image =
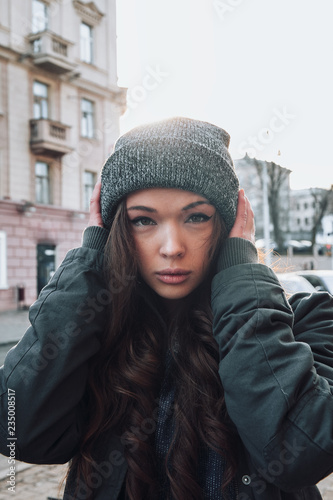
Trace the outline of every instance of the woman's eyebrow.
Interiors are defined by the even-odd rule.
[[[188,205],[181,209],[183,210],[183,211],[191,209],[199,205],[206,204],[212,206],[208,201],[201,200],[203,201],[197,201],[192,203]]]
[[[139,205],[140,206],[136,206],[128,207],[127,209],[128,211],[133,210],[146,211],[151,213],[155,213],[158,211],[155,209],[150,207]],[[197,207],[195,206],[206,204],[211,206],[211,204],[207,201],[202,200],[194,202],[193,202],[188,205],[182,208],[182,211],[185,211]]]
[[[143,206],[135,206],[127,208],[128,212],[130,210],[138,210],[150,212],[152,213],[157,212],[157,210],[149,207]]]

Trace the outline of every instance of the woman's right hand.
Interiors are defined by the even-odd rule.
[[[101,182],[99,179],[95,186],[91,197],[90,204],[90,215],[89,219],[88,226],[95,226],[104,227],[101,214],[100,203]]]

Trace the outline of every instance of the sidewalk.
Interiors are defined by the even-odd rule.
[[[0,312],[0,366],[2,366],[6,355],[10,348],[18,342],[24,334],[29,325],[28,310],[13,310],[15,311]]]
[[[6,482],[10,479],[6,476],[0,480],[0,500],[7,500],[14,497],[19,500],[56,500],[62,498],[64,486],[62,482],[65,477],[67,470],[67,465],[36,465],[24,464],[17,462],[18,470],[15,475],[15,491],[8,490],[10,484]],[[27,467],[20,468],[23,464]]]
[[[333,474],[332,474],[326,478],[319,483],[318,486],[323,497],[323,500],[333,500]]]
[[[14,310],[12,311],[0,312],[0,344],[4,344],[13,343],[19,341],[25,332],[29,325],[28,310]]]

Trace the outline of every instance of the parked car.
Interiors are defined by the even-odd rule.
[[[269,248],[276,252],[283,253],[287,252],[288,248],[292,248],[293,252],[297,254],[303,254],[301,253],[307,254],[311,252],[311,245],[312,247],[311,241],[305,240],[300,241],[291,239],[284,242],[283,247],[279,249],[277,243],[273,240],[269,240]],[[258,239],[256,242],[256,247],[259,249],[265,249],[265,243],[266,243],[264,239]]]
[[[284,249],[286,250],[291,247],[293,251],[293,253],[300,254],[304,253],[306,254],[311,253],[311,249],[312,245],[311,241],[305,240],[299,240],[301,241],[291,239],[284,242]]]
[[[333,270],[303,270],[301,271],[297,271],[298,275],[307,279],[317,290],[322,291],[329,291],[333,296]]]
[[[306,279],[295,272],[280,272],[276,274],[286,293],[291,294],[298,292],[309,292],[311,293],[316,291],[315,287]]]
[[[264,239],[260,239],[256,240],[255,244],[258,249],[265,250],[266,242],[266,240]],[[278,247],[276,242],[273,240],[269,240],[269,249],[274,250],[272,251],[277,251]]]

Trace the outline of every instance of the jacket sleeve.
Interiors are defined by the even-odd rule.
[[[293,332],[296,340],[302,342],[309,344],[314,358],[314,365],[318,374],[324,377],[328,380],[330,387],[333,387],[333,327],[332,323],[333,307],[333,303],[331,295],[325,292],[318,292],[313,294],[299,293],[294,294],[289,300],[291,306],[294,314],[294,323]]]
[[[333,374],[333,298],[325,293],[303,294],[291,299],[289,303],[275,274],[271,269],[250,259],[237,258],[238,249],[250,242],[235,241],[228,244],[216,275],[212,285],[212,303],[214,318],[214,334],[220,349],[220,375],[225,392],[226,405],[230,416],[237,428],[239,435],[260,475],[284,491],[290,491],[314,484],[333,471],[333,398],[332,394]]]
[[[9,351],[0,370],[0,453],[8,455],[10,451],[9,442],[15,447],[15,458],[22,461],[37,463],[63,463],[69,460],[76,452],[84,424],[85,406],[84,399],[89,360],[99,349],[99,337],[103,330],[106,310],[110,303],[109,296],[104,283],[102,270],[103,250],[108,233],[104,228],[91,227],[85,230],[82,247],[69,251],[64,260],[29,311],[30,326],[18,344]],[[9,415],[15,418],[9,420]]]

